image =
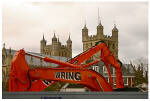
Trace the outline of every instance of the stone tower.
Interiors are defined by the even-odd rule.
[[[69,57],[72,57],[72,42],[70,38],[70,34],[69,37],[67,41],[67,48],[69,53],[68,54]],[[69,50],[70,50],[70,51],[69,52]]]
[[[88,28],[86,27],[86,23],[84,26],[82,30],[82,39],[83,47],[83,51],[85,51],[95,45],[96,42],[100,41],[104,41],[107,45],[107,46],[109,49],[114,55],[117,60],[118,58],[118,29],[117,29],[115,24],[114,27],[112,30],[112,36],[110,36],[104,35],[103,30],[104,28],[102,24],[100,23],[102,22],[100,22],[97,27],[97,33],[98,34],[89,36],[88,33]],[[100,58],[98,57],[100,56],[98,52],[94,57],[96,58]]]
[[[59,56],[59,50],[58,52],[59,48],[58,41],[55,35],[55,32],[54,35],[52,39],[52,50],[51,55],[54,56]]]
[[[61,41],[60,43],[59,38],[56,37],[55,32],[54,35],[52,39],[52,44],[50,45],[46,45],[46,41],[44,37],[44,36],[43,34],[43,38],[40,43],[41,43],[40,52],[42,54],[44,54],[54,56],[69,57],[71,58],[72,56],[72,42],[69,34],[69,37],[66,43],[68,44],[66,45],[61,45]]]
[[[40,47],[40,53],[43,54],[44,54],[44,51],[46,50],[44,50],[46,46],[46,41],[44,37],[44,33],[43,36],[43,38],[40,43],[41,44]]]
[[[114,28],[112,30],[112,37],[114,41],[115,39],[115,43],[111,45],[114,45],[112,47],[114,50],[114,52],[113,52],[116,57],[118,58],[118,28],[117,30],[116,25],[114,25]]]
[[[97,36],[98,38],[102,38],[103,36],[103,27],[101,23],[102,22],[100,22],[97,27]]]

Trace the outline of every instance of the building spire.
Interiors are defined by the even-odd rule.
[[[44,36],[44,32],[43,35],[43,40],[45,40]]]
[[[69,34],[69,40],[71,40],[70,37],[70,31]]]
[[[118,31],[117,27],[116,26],[116,21],[115,20],[113,21],[114,25],[113,31]]]
[[[99,12],[99,7],[98,9],[98,24],[102,24],[101,23]]]
[[[54,34],[53,38],[56,38],[55,31]]]
[[[86,25],[86,21],[85,19],[84,29],[87,29]]]
[[[116,29],[116,21],[114,19],[114,26]]]
[[[3,48],[5,48],[5,43],[3,43]]]
[[[101,26],[102,27],[100,16],[99,11],[99,7],[98,10],[98,26]]]
[[[72,42],[70,37],[70,33],[69,31],[69,36],[67,42]]]
[[[58,36],[58,43],[59,41],[59,34]]]
[[[57,39],[54,31],[54,37],[53,35],[52,41],[56,41],[57,43]]]

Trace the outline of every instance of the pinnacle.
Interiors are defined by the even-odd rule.
[[[101,21],[100,19],[98,26],[102,26]]]
[[[67,41],[68,42],[72,42],[70,37],[70,33],[69,32],[69,37]]]
[[[118,31],[117,26],[116,28],[116,24],[114,24],[113,32],[114,31]]]
[[[83,29],[87,29],[86,24],[86,22]]]
[[[43,40],[45,40],[44,36],[44,32],[43,35]]]
[[[56,38],[56,36],[54,32],[54,37],[52,38]]]

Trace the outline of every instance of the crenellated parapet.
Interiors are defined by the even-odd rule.
[[[104,35],[103,37],[105,40],[109,40],[113,41],[113,37],[108,35]]]
[[[95,35],[91,35],[87,37],[89,38],[86,40],[97,40],[97,36]]]

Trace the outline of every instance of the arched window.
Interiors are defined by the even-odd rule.
[[[86,49],[88,49],[88,44],[86,44]]]
[[[110,43],[108,41],[108,48],[110,48]]]
[[[113,44],[113,49],[115,49],[115,44]]]
[[[66,56],[66,52],[64,50],[64,56]]]
[[[62,50],[62,56],[64,56],[64,52]]]

